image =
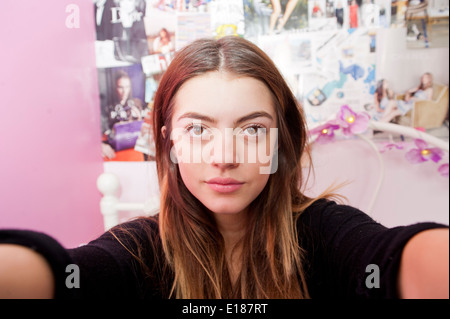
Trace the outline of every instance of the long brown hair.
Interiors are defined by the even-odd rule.
[[[417,90],[425,90],[433,86],[433,77],[431,73],[429,72],[427,72],[423,74],[420,79],[420,83]],[[427,86],[424,85],[423,80],[423,79],[426,75],[427,76],[430,78],[430,84],[429,82]]]
[[[179,51],[162,78],[154,100],[154,131],[156,151],[156,161],[161,194],[161,203],[159,217],[159,230],[162,248],[168,265],[174,274],[170,296],[180,298],[309,298],[303,267],[303,253],[298,243],[297,218],[314,200],[304,195],[301,188],[306,184],[303,164],[310,164],[307,130],[303,111],[280,73],[269,57],[255,45],[245,39],[229,36],[218,40],[208,39],[197,40]],[[250,205],[246,233],[241,243],[243,251],[240,275],[235,286],[231,282],[225,255],[225,245],[214,218],[198,199],[191,194],[183,182],[177,164],[170,159],[172,144],[170,135],[175,96],[183,83],[197,76],[214,71],[227,72],[238,76],[255,78],[265,84],[272,94],[278,121],[278,170],[270,176],[264,189]],[[167,130],[162,133],[163,126]]]
[[[241,38],[229,36],[216,40],[208,39],[198,40],[178,52],[162,79],[155,97],[154,110],[154,132],[156,147],[156,162],[161,191],[160,232],[165,253],[175,273],[174,291],[177,298],[302,298],[308,296],[302,269],[301,252],[297,242],[296,217],[311,201],[298,190],[303,183],[301,161],[307,142],[306,127],[302,111],[288,86],[270,58],[254,44]],[[265,188],[249,207],[250,211],[256,211],[249,220],[247,233],[243,243],[244,252],[238,287],[232,287],[225,260],[224,243],[213,217],[188,190],[182,180],[176,163],[170,160],[171,140],[167,138],[170,134],[175,95],[182,85],[191,78],[213,71],[223,71],[239,76],[252,77],[264,83],[273,95],[278,121],[279,143],[277,172],[271,175]],[[163,126],[167,129],[166,137],[160,132]]]

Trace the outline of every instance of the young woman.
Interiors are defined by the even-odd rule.
[[[114,145],[115,125],[118,124],[142,120],[142,114],[144,107],[143,102],[138,98],[133,97],[132,88],[132,84],[130,76],[124,71],[120,70],[115,73],[114,78],[114,88],[112,100],[110,104],[105,108],[103,117],[104,121],[102,144],[102,155],[105,160],[126,161],[142,161],[143,159],[142,153],[135,151],[132,143],[127,143],[129,144],[127,148],[119,149],[115,149]]]
[[[427,72],[421,76],[420,82],[418,86],[410,89],[405,93],[405,101],[409,101],[412,99],[426,99],[431,100],[433,95],[433,77],[431,73]]]
[[[394,92],[389,88],[389,84],[386,79],[382,79],[377,82],[377,87],[374,96],[374,104],[376,113],[374,113],[373,118],[377,120],[383,119],[386,115],[387,111],[396,109],[396,101],[394,96]]]
[[[396,100],[392,99],[386,106],[384,113],[380,120],[385,122],[389,122],[398,116],[403,116],[408,113],[412,109],[414,105],[414,101],[419,100],[431,100],[433,95],[433,79],[431,73],[424,73],[421,77],[420,83],[417,87],[407,90],[404,97],[404,100]]]
[[[387,229],[359,210],[333,202],[329,193],[316,198],[308,198],[302,191],[309,167],[302,167],[309,159],[305,120],[302,110],[272,61],[256,45],[237,37],[226,37],[219,40],[199,40],[179,51],[161,81],[154,103],[154,132],[156,147],[156,158],[161,194],[161,206],[158,216],[137,219],[117,226],[85,246],[67,250],[45,234],[30,231],[2,230],[0,237],[0,296],[67,297],[181,298],[351,298],[448,297],[448,226],[431,223],[424,223]],[[79,267],[80,288],[68,289],[66,267],[73,264]],[[379,269],[379,274],[372,278],[367,269]]]

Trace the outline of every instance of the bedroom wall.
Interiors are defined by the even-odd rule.
[[[76,0],[48,0],[44,1],[26,0],[16,1],[2,1],[0,13],[0,38],[2,42],[0,49],[0,110],[0,228],[26,228],[45,232],[53,236],[66,246],[73,247],[92,239],[103,231],[103,223],[99,210],[100,194],[96,188],[96,178],[104,170],[100,150],[100,135],[99,98],[94,43],[95,37],[92,1]]]

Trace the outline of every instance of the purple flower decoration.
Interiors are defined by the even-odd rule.
[[[399,150],[403,149],[404,147],[402,142],[397,143],[391,142],[387,142],[383,143],[379,150],[381,154],[382,153],[385,153],[383,152],[391,150],[395,148]]]
[[[417,148],[412,149],[405,155],[407,160],[412,163],[421,163],[430,160],[430,159],[436,163],[442,159],[443,153],[442,149],[436,148],[429,148],[427,144],[424,140],[420,139],[415,139],[415,144]]]
[[[335,133],[334,135],[334,131],[339,129],[340,127],[341,126],[337,125],[330,121],[311,130],[310,129],[310,134],[313,135],[319,134],[316,140],[317,143],[324,144],[330,142],[334,139]]]
[[[438,168],[438,172],[444,177],[449,177],[449,163],[447,163],[442,165]]]
[[[336,121],[342,128],[344,135],[349,135],[362,133],[366,131],[368,127],[370,118],[369,114],[365,112],[357,113],[352,110],[348,105],[343,105],[337,115]]]

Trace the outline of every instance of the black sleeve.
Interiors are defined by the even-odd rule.
[[[305,251],[307,283],[312,298],[351,298],[362,299],[373,298],[394,299],[399,297],[397,287],[397,277],[403,248],[410,238],[421,231],[429,229],[448,227],[448,226],[435,223],[420,223],[392,228],[388,228],[378,223],[366,214],[355,208],[322,200],[314,204],[301,215],[298,223],[299,241]],[[375,270],[366,268],[370,265],[375,265],[379,271],[379,287],[373,287]]]
[[[43,255],[50,265],[54,275],[55,283],[55,298],[59,299],[88,298],[104,299],[109,298],[143,298],[142,275],[141,269],[137,265],[136,260],[133,256],[130,248],[126,248],[108,231],[98,238],[83,246],[72,249],[65,249],[61,244],[51,237],[43,233],[26,230],[0,230],[0,244],[5,243],[16,244],[28,247]],[[79,270],[79,288],[66,285],[66,279],[73,273],[70,269],[66,272],[67,265],[77,265]],[[147,293],[151,295],[151,287],[146,287]]]
[[[74,263],[79,266],[80,272],[80,286],[77,297],[101,299],[116,298],[139,298],[137,286],[141,275],[132,254],[123,247],[111,233],[107,232],[101,236],[88,244],[74,249],[69,249],[68,252]]]
[[[15,230],[5,229],[7,230],[0,230],[0,244],[15,244],[27,247],[42,255],[48,262],[52,270],[55,282],[55,298],[69,299],[77,297],[77,290],[67,289],[65,282],[67,276],[66,269],[68,265],[74,264],[74,263],[67,251],[53,238],[43,233],[33,231],[13,229]]]

